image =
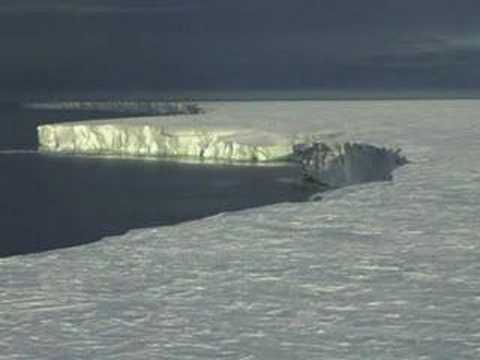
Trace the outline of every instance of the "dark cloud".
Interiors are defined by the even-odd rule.
[[[2,55],[0,59],[0,92],[58,92],[70,90],[89,91],[100,90],[110,91],[125,90],[167,91],[173,89],[299,88],[308,87],[331,88],[364,88],[479,87],[480,77],[475,65],[479,61],[480,38],[480,4],[476,1],[423,0],[415,1],[372,0],[361,3],[351,0],[300,0],[296,1],[250,0],[237,1],[229,0],[82,0],[33,0],[13,1],[5,0],[0,3],[0,40]]]

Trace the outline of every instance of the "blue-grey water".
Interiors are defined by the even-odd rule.
[[[51,111],[27,109],[14,102],[0,105],[0,121],[2,129],[0,136],[0,228],[3,236],[0,245],[0,256],[31,253],[82,244],[98,240],[107,235],[120,234],[129,229],[157,225],[173,224],[218,213],[286,201],[303,201],[316,189],[308,189],[295,184],[296,169],[292,167],[264,167],[192,164],[131,159],[93,158],[52,155],[37,153],[36,125],[45,123],[120,116],[114,113],[75,111]]]

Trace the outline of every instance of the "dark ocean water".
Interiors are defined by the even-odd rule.
[[[291,166],[266,167],[192,164],[132,159],[94,158],[41,154],[36,152],[37,147],[36,128],[38,124],[97,118],[118,117],[119,114],[72,111],[45,111],[26,109],[14,103],[0,104],[0,241],[0,256],[6,256],[36,252],[78,245],[98,240],[108,235],[119,234],[133,228],[172,224],[203,217],[226,211],[238,210],[280,202],[305,200],[318,189],[308,189],[294,182],[298,175],[297,169]]]

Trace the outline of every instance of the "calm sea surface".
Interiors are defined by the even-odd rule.
[[[303,201],[317,189],[306,189],[295,182],[297,171],[292,167],[263,167],[189,164],[158,161],[123,159],[78,157],[41,154],[37,152],[36,128],[38,124],[97,118],[118,117],[119,114],[71,111],[46,111],[26,109],[15,103],[0,104],[0,225],[1,232],[0,256],[23,254],[77,245],[98,240],[106,235],[119,234],[133,228],[172,224],[207,216],[222,212],[288,201]]]

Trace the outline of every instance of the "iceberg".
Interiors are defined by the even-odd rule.
[[[41,151],[83,154],[130,156],[186,157],[198,159],[263,162],[284,160],[293,154],[293,145],[300,143],[310,144],[315,141],[325,141],[338,135],[338,129],[327,128],[323,122],[316,119],[307,128],[304,121],[301,127],[289,112],[276,112],[276,105],[266,107],[257,103],[207,103],[199,105],[204,111],[197,114],[182,114],[74,122],[40,125],[38,129],[39,148]]]
[[[163,157],[182,157],[206,160],[262,162],[296,161],[301,164],[305,178],[332,187],[338,187],[362,182],[388,180],[396,167],[405,164],[405,159],[396,151],[364,143],[351,142],[343,130],[323,119],[312,118],[313,111],[308,111],[311,117],[301,121],[296,121],[291,113],[268,109],[263,105],[245,103],[241,105],[231,104],[211,104],[204,113],[194,114],[185,114],[60,123],[38,126],[38,136],[41,151],[81,154],[103,155]]]

